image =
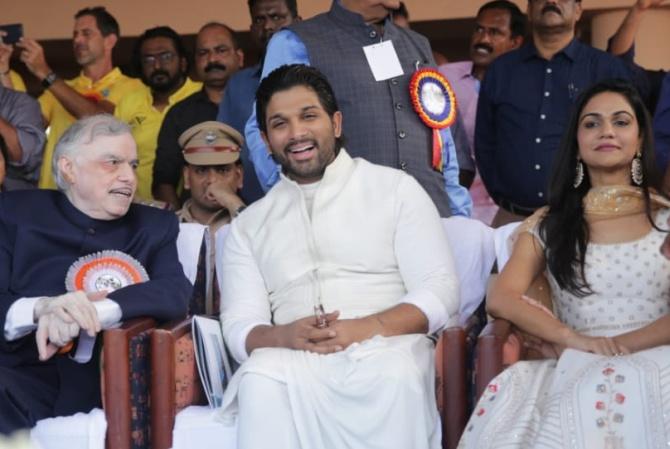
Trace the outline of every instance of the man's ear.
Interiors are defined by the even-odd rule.
[[[234,52],[237,54],[239,61],[239,67],[241,70],[244,66],[244,51],[240,48],[239,48]]]
[[[74,167],[74,162],[70,159],[66,157],[62,156],[58,159],[57,163],[62,179],[70,185],[74,185],[76,182],[76,177]]]
[[[581,18],[583,11],[583,7],[581,1],[575,4],[576,12],[576,22],[578,22]]]
[[[104,37],[103,40],[105,49],[106,49],[111,52],[113,48],[114,48],[118,41],[118,37],[115,33],[110,33],[110,34]]]
[[[333,114],[332,121],[334,132],[335,137],[339,138],[342,134],[342,113],[339,111],[337,111]]]
[[[188,65],[187,63],[187,59],[184,57],[180,57],[180,70],[183,75],[188,76],[187,69]]]
[[[523,45],[524,41],[524,37],[520,35],[512,38],[512,45],[511,49],[516,49]]]
[[[237,176],[236,188],[239,192],[243,187],[244,172],[243,165],[241,164],[236,164],[234,168]]]
[[[185,165],[183,169],[183,186],[185,190],[190,190],[190,182],[189,173],[190,173],[188,165]]]

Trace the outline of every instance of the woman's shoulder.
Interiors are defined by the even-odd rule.
[[[520,224],[516,234],[527,233],[532,235],[538,239],[542,243],[540,236],[539,230],[540,224],[543,219],[546,215],[549,209],[547,205],[536,210],[532,215],[527,218]]]

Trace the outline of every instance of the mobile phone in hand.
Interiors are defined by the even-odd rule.
[[[0,25],[0,31],[5,31],[6,34],[0,38],[4,44],[14,44],[18,42],[23,35],[23,25],[19,23],[19,24]]]

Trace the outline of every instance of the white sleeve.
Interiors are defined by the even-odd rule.
[[[36,330],[37,325],[34,321],[34,309],[37,301],[44,297],[25,297],[17,300],[10,307],[7,313],[4,329],[4,336],[7,341],[14,341]],[[117,326],[120,322],[122,315],[122,311],[118,303],[110,299],[95,301],[94,303],[102,328],[107,329]]]
[[[14,341],[26,335],[38,328],[34,320],[34,309],[36,302],[43,297],[25,297],[17,300],[11,305],[7,313],[4,328],[4,336],[6,341]]]
[[[241,231],[240,218],[232,222],[230,232],[225,241],[222,260],[221,311],[220,319],[224,338],[229,349],[234,358],[240,363],[247,359],[249,355],[246,350],[246,340],[249,333],[252,329],[260,325],[272,325],[269,299],[267,290],[260,271],[251,251],[250,244]]]
[[[102,329],[108,329],[116,327],[120,324],[122,316],[122,310],[118,303],[110,299],[106,298],[101,300],[92,302],[95,306]]]
[[[408,293],[402,298],[401,302],[411,304],[420,309],[427,316],[429,333],[433,333],[442,329],[450,318],[459,312],[459,284],[450,247],[438,211],[428,195],[419,185],[415,179],[409,176],[404,176],[398,188],[399,199],[397,205],[397,224],[395,240],[395,250],[401,275]]]

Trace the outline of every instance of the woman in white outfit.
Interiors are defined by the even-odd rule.
[[[516,234],[513,252],[488,298],[487,309],[492,316],[506,319],[531,336],[530,345],[548,355],[546,360],[517,362],[490,383],[479,401],[461,439],[460,448],[661,448],[670,444],[670,284],[670,263],[659,251],[667,231],[670,212],[653,159],[653,143],[649,116],[633,86],[610,80],[593,86],[578,100],[555,165],[549,192],[549,205],[527,219]],[[544,273],[548,278],[553,304],[553,312],[524,295],[532,282]]]

